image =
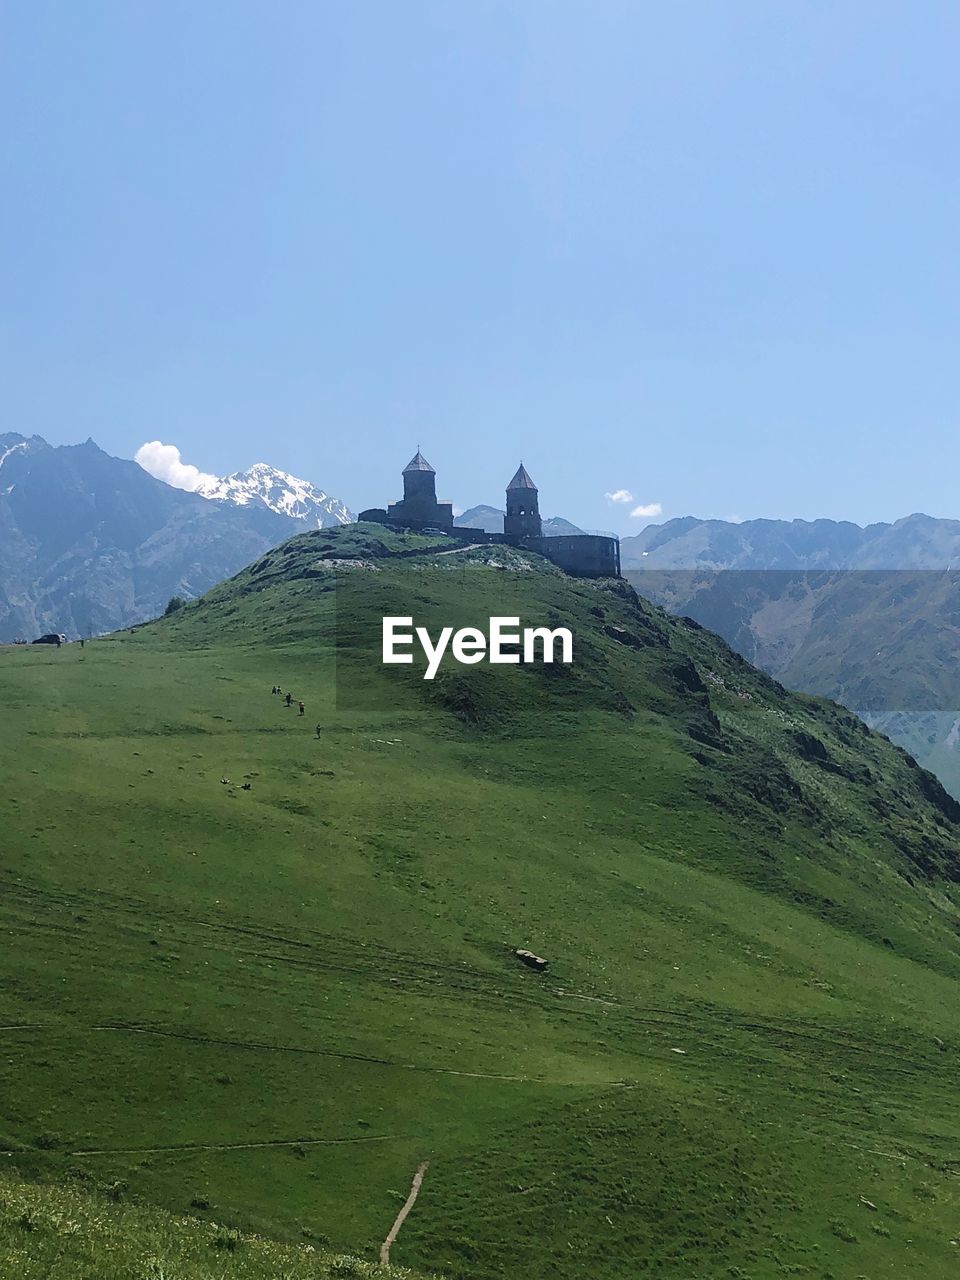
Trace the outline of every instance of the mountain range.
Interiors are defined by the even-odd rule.
[[[305,481],[264,463],[257,463],[246,471],[236,472],[226,477],[202,482],[196,491],[203,497],[241,507],[264,507],[276,513],[317,528],[353,522],[354,517],[344,503]]]
[[[742,655],[791,688],[835,699],[889,736],[935,773],[953,795],[960,797],[960,566],[960,522],[915,514],[894,522],[861,527],[846,522],[757,520],[736,524],[715,520],[679,519],[646,529],[621,544],[626,575],[643,595],[719,634]]]
[[[503,509],[481,504],[470,508],[454,519],[454,526],[481,529],[490,533],[503,533],[505,512]],[[583,530],[561,517],[544,517],[542,521],[542,531],[544,536],[559,536],[583,533]]]
[[[960,521],[917,515],[864,527],[846,521],[755,520],[739,523],[686,517],[651,526],[621,541],[622,562],[643,595],[720,633],[736,650],[790,687],[836,699],[905,746],[960,797],[960,674],[955,656],[960,650],[960,588],[953,577],[936,582],[926,571],[960,567]],[[203,484],[198,493],[172,488],[133,463],[107,454],[93,442],[53,448],[41,436],[0,435],[0,643],[56,630],[72,638],[109,632],[159,615],[172,597],[195,598],[295,533],[347,524],[353,517],[343,502],[306,481],[264,463]],[[457,526],[502,530],[503,509],[477,504],[456,518]],[[573,523],[554,516],[543,521],[545,534],[579,533]],[[910,589],[890,572],[915,571]]]
[[[40,436],[0,435],[0,642],[33,637],[45,631],[63,632],[71,638],[99,634],[158,615],[172,596],[195,597],[241,568],[262,552],[305,528],[345,523],[352,518],[343,504],[304,482],[262,464],[217,482],[204,495],[174,488],[154,478],[134,462],[110,456],[91,440],[79,445],[53,447]]]
[[[339,526],[355,519],[345,503],[312,483],[262,462],[224,477],[206,478],[191,492],[168,485],[133,462],[111,456],[90,440],[78,445],[53,446],[38,435],[0,434],[0,644],[60,631],[70,638],[95,635],[156,617],[174,596],[192,599],[241,569],[258,555],[304,529]],[[503,510],[477,505],[456,519],[458,525],[502,532]],[[544,520],[544,532],[551,536],[581,532],[571,522],[555,517]]]
[[[932,569],[960,567],[960,521],[927,516],[917,513],[890,523],[877,523],[862,527],[850,522],[820,519],[814,521],[757,519],[738,523],[720,520],[685,517],[646,527],[638,534],[621,540],[621,561],[624,569]]]

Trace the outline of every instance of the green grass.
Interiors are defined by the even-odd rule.
[[[420,1197],[393,1250],[394,1262],[455,1277],[671,1277],[948,1277],[958,1264],[958,823],[952,802],[901,752],[834,705],[785,693],[708,634],[665,617],[618,584],[574,582],[531,556],[455,552],[451,540],[409,539],[360,527],[299,537],[169,620],[66,650],[9,649],[0,654],[2,813],[0,1146],[21,1176],[123,1183],[135,1199],[288,1242],[323,1236],[332,1248],[374,1260],[420,1160],[431,1160]],[[577,637],[574,668],[447,670],[430,686],[412,669],[383,670],[371,654],[380,615],[409,606],[432,627],[517,612],[529,624],[564,618]],[[552,961],[545,976],[521,968],[511,951],[525,945]],[[303,720],[269,694],[276,680],[308,704]],[[377,568],[324,568],[323,557],[375,561]]]
[[[207,1221],[175,1216],[148,1207],[124,1203],[119,1189],[98,1193],[77,1183],[57,1186],[26,1184],[0,1174],[0,1275],[26,1280],[218,1280],[414,1280],[407,1269],[380,1266],[349,1255],[334,1254],[320,1242],[285,1245]]]
[[[960,753],[957,749],[960,714],[960,631],[955,603],[958,580],[956,570],[700,570],[628,571],[631,584],[677,614],[691,614],[706,626],[719,631],[733,647],[791,688],[836,698],[895,741],[938,776],[949,792],[960,799]]]

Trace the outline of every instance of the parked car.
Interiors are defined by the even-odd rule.
[[[32,643],[37,644],[54,644],[58,646],[67,642],[65,634],[49,633],[34,640]]]

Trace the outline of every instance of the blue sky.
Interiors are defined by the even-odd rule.
[[[438,471],[440,492],[460,505],[496,500],[521,457],[539,484],[543,510],[627,534],[644,522],[630,511],[659,503],[665,518],[684,514],[889,520],[916,510],[960,517],[960,312],[958,147],[960,9],[947,3],[622,2],[618,0],[362,0],[358,3],[143,0],[9,0],[0,10],[0,429],[39,433],[58,444],[87,438],[127,458],[147,439],[172,443],[201,470],[223,474],[262,459],[318,482],[357,508],[397,497],[400,469],[419,443]]]

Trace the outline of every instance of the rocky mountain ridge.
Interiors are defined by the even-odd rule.
[[[306,521],[310,527],[322,528],[334,525],[351,523],[354,517],[344,503],[308,482],[260,461],[247,470],[202,483],[196,491],[203,497],[244,507],[259,504],[276,513],[293,519]]]
[[[685,518],[650,527],[621,544],[625,572],[641,594],[723,636],[734,649],[790,688],[838,700],[897,742],[939,777],[953,795],[960,795],[960,521],[915,514],[896,521],[862,527],[846,522],[756,520],[741,524]]]
[[[279,508],[278,487],[263,472],[256,476],[264,494],[249,486],[244,503],[231,496],[228,482],[220,501],[174,488],[149,475],[135,462],[110,456],[89,439],[82,444],[54,447],[41,437],[0,433],[0,642],[31,638],[45,631],[60,631],[72,638],[102,633],[158,615],[173,595],[195,597],[293,534],[322,521],[341,524],[347,509],[318,490],[295,489],[283,477],[283,496],[290,495],[289,512]]]
[[[863,527],[847,521],[821,519],[810,521],[757,519],[738,523],[689,516],[646,526],[639,534],[620,540],[623,568],[664,569],[927,569],[960,567],[960,521],[915,513],[890,523],[880,522]]]

